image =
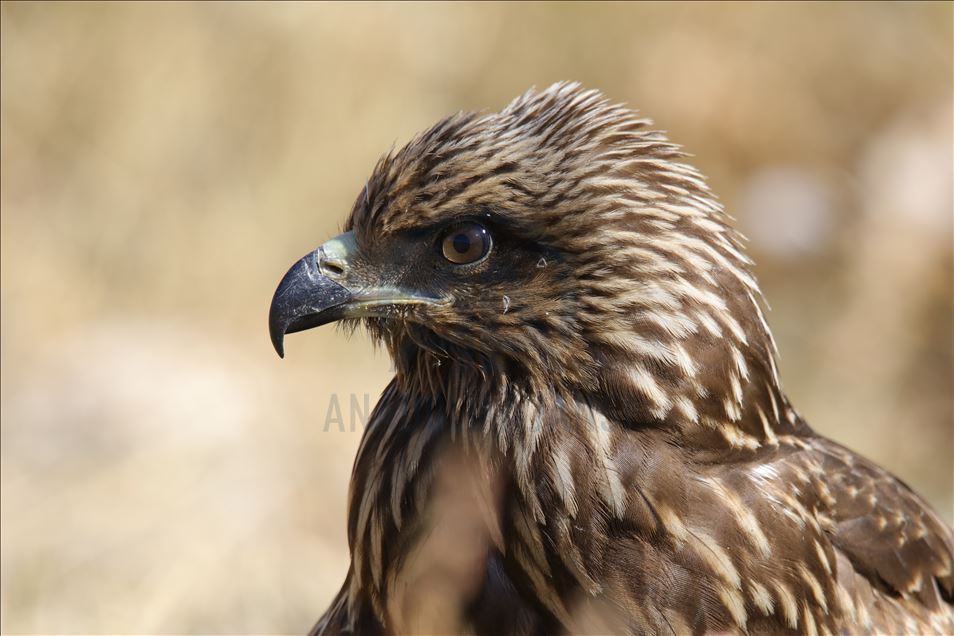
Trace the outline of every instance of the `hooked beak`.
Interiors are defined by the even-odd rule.
[[[286,334],[302,331],[342,319],[378,315],[381,309],[396,305],[436,303],[438,299],[421,296],[373,281],[361,281],[353,266],[357,248],[352,232],[345,232],[327,242],[295,263],[283,277],[273,297],[269,313],[269,331],[272,344],[280,357],[284,357],[283,339]]]

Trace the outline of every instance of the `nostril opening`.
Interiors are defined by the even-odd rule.
[[[323,260],[320,264],[322,269],[328,274],[335,276],[340,276],[344,274],[344,267],[340,264],[336,262],[327,260]]]

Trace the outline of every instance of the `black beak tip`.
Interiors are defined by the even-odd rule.
[[[283,338],[283,334],[278,336],[272,336],[272,342],[273,346],[279,358],[283,359],[284,357]]]
[[[284,358],[284,336],[286,331],[284,322],[275,310],[274,304],[269,311],[269,333],[271,342],[276,352],[280,358]]]

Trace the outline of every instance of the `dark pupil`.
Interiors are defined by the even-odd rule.
[[[460,254],[465,254],[470,250],[471,244],[470,237],[462,233],[458,233],[453,240],[453,248]]]

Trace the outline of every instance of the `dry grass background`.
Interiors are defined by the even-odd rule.
[[[2,176],[1,629],[6,633],[87,633],[303,632],[337,589],[346,569],[345,493],[360,430],[324,429],[337,394],[345,429],[351,428],[350,395],[373,403],[390,375],[386,357],[373,352],[364,335],[347,340],[331,328],[289,338],[289,358],[280,362],[269,346],[264,319],[273,288],[288,266],[337,230],[379,153],[456,109],[498,108],[528,87],[573,78],[634,105],[697,157],[694,160],[750,237],[779,343],[783,380],[795,404],[822,431],[892,468],[952,520],[952,4],[173,4],[2,3]]]

